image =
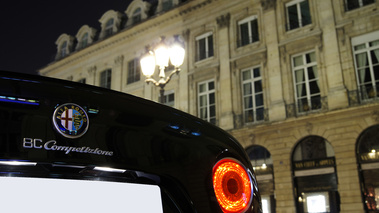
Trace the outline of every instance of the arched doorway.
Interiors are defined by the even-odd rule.
[[[357,144],[357,158],[359,170],[362,194],[362,196],[366,212],[371,213],[379,213],[379,149],[379,125],[376,125],[367,129],[362,133],[358,139]]]
[[[247,148],[246,151],[248,155],[253,166],[254,171],[257,179],[262,201],[262,207],[263,213],[276,213],[275,207],[274,184],[273,163],[270,152],[266,148],[256,145],[254,145]]]
[[[340,203],[339,198],[334,151],[331,145],[324,138],[317,136],[308,136],[300,141],[295,147],[292,156],[292,167],[293,175],[295,200],[298,213],[315,212],[331,212],[335,213],[340,211],[339,207]]]

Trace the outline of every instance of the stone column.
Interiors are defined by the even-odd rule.
[[[222,129],[227,130],[233,129],[234,125],[233,119],[232,96],[231,76],[230,63],[229,58],[230,60],[229,30],[230,14],[226,14],[221,16],[217,18],[218,30],[218,46],[217,44],[219,52],[218,51],[220,61],[219,80],[220,88],[218,96],[220,105],[216,111],[218,110],[219,120],[219,125]]]
[[[282,73],[281,72],[280,55],[278,43],[278,37],[276,17],[275,9],[276,1],[274,0],[265,0],[267,1],[262,1],[263,13],[262,27],[259,29],[264,29],[264,33],[266,41],[267,49],[267,62],[265,71],[264,75],[268,80],[268,85],[265,87],[268,89],[266,97],[268,97],[269,112],[269,120],[271,121],[284,120],[286,117],[285,103],[283,97]]]
[[[111,82],[111,89],[115,90],[122,91],[122,87],[123,83],[122,83],[124,78],[123,73],[123,68],[124,56],[122,55],[118,56],[114,59],[114,65],[112,71]]]
[[[320,20],[320,26],[323,32],[322,37],[323,41],[323,45],[320,50],[324,52],[324,65],[326,73],[328,89],[327,94],[328,102],[328,106],[329,110],[347,107],[348,103],[347,92],[344,83],[342,71],[341,60],[339,50],[338,41],[332,2],[331,0],[326,1],[318,2],[317,7]]]
[[[96,81],[96,73],[97,67],[95,66],[91,66],[93,67],[90,67],[87,69],[88,73],[88,79],[87,83],[94,86],[98,86],[98,83]]]

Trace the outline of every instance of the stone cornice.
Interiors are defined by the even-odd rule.
[[[184,3],[178,7],[172,10],[165,13],[153,16],[138,24],[128,28],[126,28],[115,34],[111,36],[101,40],[95,42],[86,48],[80,50],[72,53],[66,57],[57,61],[54,61],[45,67],[40,69],[39,72],[44,75],[69,64],[73,62],[77,61],[85,57],[101,50],[108,47],[113,46],[127,39],[137,36],[154,28],[164,25],[172,20],[184,15],[187,15],[194,12],[199,9],[213,2],[210,0],[200,1],[193,0]],[[143,49],[141,45],[141,50]]]

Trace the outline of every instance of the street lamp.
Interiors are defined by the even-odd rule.
[[[172,75],[176,73],[178,74],[180,71],[179,67],[183,64],[184,56],[185,56],[184,43],[180,41],[179,35],[174,35],[174,41],[169,45],[166,44],[165,37],[162,36],[159,44],[152,51],[148,46],[146,49],[146,53],[142,56],[140,61],[142,72],[146,78],[145,82],[149,84],[151,81],[155,86],[160,87],[160,103],[164,104],[164,88],[167,83],[171,80]],[[165,74],[165,69],[169,64],[169,60],[175,68],[166,78]],[[152,78],[155,70],[155,66],[158,66],[159,70],[159,80],[157,81]]]

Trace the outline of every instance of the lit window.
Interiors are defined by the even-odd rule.
[[[298,28],[311,24],[311,17],[310,13],[308,0],[295,0],[286,4],[287,12],[287,29],[290,30]]]
[[[105,33],[104,35],[105,37],[109,36],[113,34],[113,31],[114,19],[113,18],[109,19],[106,23],[105,29]]]
[[[260,121],[264,120],[264,103],[263,94],[262,79],[261,74],[259,66],[258,68],[247,69],[242,71],[243,100],[244,104],[243,106],[244,112],[244,122],[248,123],[251,122]]]
[[[203,82],[198,85],[198,109],[199,117],[213,124],[216,124],[216,113],[215,92],[215,84],[213,80]]]
[[[357,81],[361,100],[366,100],[373,99],[379,97],[379,41],[378,37],[379,35],[379,31],[372,33],[368,34],[352,39],[356,73],[358,81]]]
[[[130,84],[136,82],[140,80],[140,64],[138,59],[134,59],[128,62],[128,69],[127,84]]]
[[[375,2],[375,0],[345,0],[346,8],[346,10],[351,10],[359,8]]]
[[[303,54],[292,57],[292,66],[294,78],[295,85],[295,89],[297,105],[298,112],[303,112],[320,109],[321,107],[321,99],[319,83],[319,79],[315,52],[311,52]]]
[[[205,59],[213,56],[214,55],[213,46],[213,36],[212,32],[210,32],[197,37],[196,38],[196,46],[197,50],[196,61],[204,60]]]
[[[243,46],[254,42],[259,41],[258,24],[257,18],[256,16],[252,16],[252,17],[247,18],[238,22],[239,29],[239,33],[240,37],[239,39],[238,46]]]
[[[109,70],[106,70],[102,72],[101,71],[100,78],[100,87],[106,88],[109,89],[111,88],[111,69],[107,69]]]

